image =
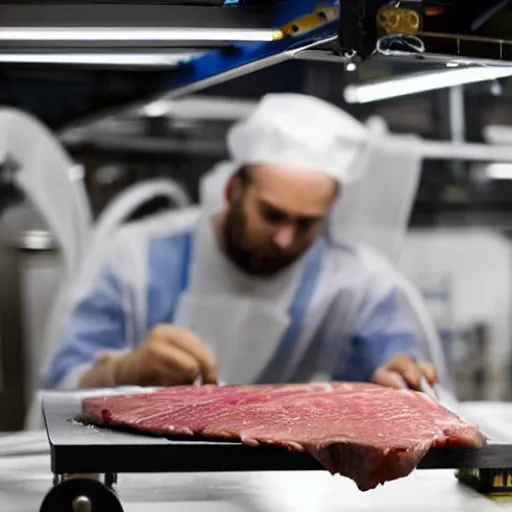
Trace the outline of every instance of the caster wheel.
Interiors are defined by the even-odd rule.
[[[73,478],[63,481],[51,489],[45,497],[40,508],[40,512],[123,512],[123,508],[116,494],[102,483],[91,479]]]

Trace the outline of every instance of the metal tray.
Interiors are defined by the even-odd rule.
[[[51,454],[51,469],[54,474],[85,473],[206,472],[227,471],[291,471],[320,470],[324,469],[309,453],[291,452],[279,447],[249,447],[237,442],[222,442],[191,439],[183,440],[162,438],[83,425],[72,420],[80,411],[81,395],[57,394],[43,398],[43,410]],[[490,443],[480,450],[452,449],[433,449],[424,457],[417,469],[491,469],[512,468],[512,444]]]

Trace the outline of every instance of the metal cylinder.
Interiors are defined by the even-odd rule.
[[[79,496],[73,500],[73,512],[92,512],[92,505],[89,499],[85,496]]]

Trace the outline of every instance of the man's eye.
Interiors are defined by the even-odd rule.
[[[321,221],[319,219],[307,218],[301,218],[303,219],[298,219],[297,224],[298,229],[301,231],[308,231],[311,229]]]
[[[266,209],[262,212],[265,220],[270,223],[275,223],[275,224],[284,222],[286,219],[285,215],[283,213],[273,210]]]

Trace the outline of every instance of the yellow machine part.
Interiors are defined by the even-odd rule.
[[[420,14],[415,10],[400,7],[399,0],[396,4],[384,6],[379,9],[377,16],[377,27],[385,34],[396,34],[415,35],[421,29],[421,21]],[[303,33],[315,28],[327,22],[335,20],[339,18],[339,7],[327,6],[317,6],[313,12],[299,18],[281,27],[282,33],[286,36],[291,36]],[[425,16],[437,16],[443,14],[444,8],[431,7],[427,6],[425,10]]]
[[[456,471],[456,475],[462,483],[474,489],[489,500],[501,503],[512,503],[512,469],[486,469],[482,470],[476,469],[461,469]]]
[[[421,18],[420,13],[412,9],[400,8],[399,3],[394,6],[387,5],[380,8],[377,14],[377,26],[380,32],[386,35],[392,34],[415,35],[418,33],[421,28]]]
[[[492,492],[487,495],[488,499],[501,503],[512,503],[512,473],[510,470],[502,471],[496,470],[498,471],[493,472],[491,485],[493,487],[500,488],[500,490],[496,492]],[[510,491],[507,489],[510,488]]]
[[[301,17],[281,27],[283,33],[288,36],[292,36],[306,32],[326,23],[334,20],[339,17],[339,7],[326,6],[326,7],[317,6],[314,12]]]

